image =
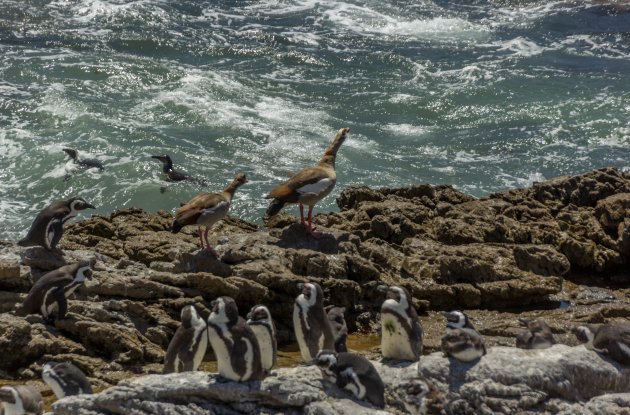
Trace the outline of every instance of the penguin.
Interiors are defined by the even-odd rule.
[[[263,370],[269,373],[272,368],[276,363],[277,359],[277,352],[276,329],[270,313],[267,307],[263,305],[254,305],[247,315],[247,323],[254,333],[258,341],[260,348]]]
[[[90,168],[96,168],[100,170],[100,171],[104,170],[103,164],[100,160],[94,159],[82,159],[78,157],[78,151],[74,149],[68,148],[63,148],[63,151],[72,159],[73,163],[77,165],[81,168],[87,169]]]
[[[162,168],[163,172],[166,176],[166,181],[173,182],[188,181],[204,186],[208,185],[205,180],[191,176],[185,172],[173,169],[173,162],[170,156],[166,154],[161,155],[150,156],[158,160],[162,163]]]
[[[458,311],[440,313],[447,319],[447,333],[441,340],[442,349],[445,355],[456,359],[463,362],[469,362],[479,358],[486,354],[485,342],[483,338],[475,329],[465,313]]]
[[[294,306],[293,321],[295,334],[303,360],[308,363],[311,363],[321,349],[334,349],[334,338],[331,326],[323,307],[323,289],[316,283],[299,283],[297,288],[302,289],[302,293],[296,298]]]
[[[385,407],[384,388],[384,384],[378,372],[368,359],[358,354],[344,352],[338,353],[332,350],[323,350],[319,351],[315,359],[315,363],[321,370],[323,375],[327,380],[335,382],[338,387],[350,391],[357,399],[366,400],[376,407],[381,409]]]
[[[77,215],[79,211],[84,210],[89,208],[93,209],[96,207],[79,197],[74,197],[70,199],[55,201],[39,212],[32,224],[27,234],[28,235],[16,243],[21,246],[41,246],[49,250],[54,250],[62,237],[63,229],[63,225],[70,219]]]
[[[272,199],[265,214],[265,220],[277,214],[287,204],[299,203],[301,223],[309,234],[316,238],[320,236],[312,225],[312,212],[314,205],[328,195],[333,189],[336,183],[335,159],[338,151],[345,140],[350,128],[341,128],[336,135],[317,165],[303,169],[294,175],[285,182],[275,187],[265,198]],[[308,205],[308,223],[304,217],[304,205]]]
[[[194,306],[188,305],[181,310],[181,324],[176,331],[168,347],[164,362],[163,373],[168,373],[190,371],[196,371],[204,358],[208,344],[207,325],[204,319],[200,318]]]
[[[445,414],[444,406],[446,400],[444,394],[436,387],[434,383],[426,379],[414,378],[401,385],[401,399],[407,412],[412,415],[441,414]]]
[[[203,193],[196,196],[187,203],[183,205],[176,211],[171,230],[174,233],[178,233],[185,225],[199,225],[199,234],[202,250],[211,254],[217,257],[217,253],[209,243],[207,238],[209,230],[212,226],[226,216],[231,205],[231,202],[235,192],[238,188],[248,182],[245,173],[237,173],[232,182],[219,193]],[[202,233],[201,226],[205,226],[205,231]]]
[[[516,347],[524,349],[544,349],[552,346],[555,342],[551,330],[544,320],[540,319],[535,319],[529,320],[523,319],[519,319],[519,322],[527,328],[516,337]]]
[[[83,394],[92,394],[92,388],[85,374],[78,368],[70,362],[52,363],[50,362],[43,365],[42,378],[46,384],[51,387],[57,398],[61,399],[68,396]]]
[[[383,303],[381,309],[381,351],[384,358],[391,359],[413,361],[417,361],[422,354],[423,342],[423,330],[419,319],[417,313],[412,304],[412,298],[409,292],[405,288],[397,286],[393,286],[389,287],[382,285],[377,290],[386,294],[386,299]]]
[[[223,377],[235,381],[262,380],[265,375],[262,365],[260,349],[256,336],[244,319],[238,315],[237,305],[231,297],[224,296],[212,301],[212,311],[208,319],[208,335],[210,343],[216,355],[219,374]]]
[[[606,354],[615,361],[625,365],[630,365],[630,323],[626,322],[620,323],[598,324],[588,324],[571,328],[571,330],[578,339],[590,350]]]
[[[345,311],[345,307],[338,307],[330,305],[324,308],[325,310],[333,332],[334,340],[334,348],[336,352],[347,352],[347,340],[348,330],[344,316]]]
[[[17,385],[13,386],[6,386],[0,387],[0,402],[2,410],[0,413],[4,415],[42,415],[44,406],[42,395],[35,387],[28,385]]]
[[[16,315],[26,315],[30,314],[41,313],[44,318],[50,322],[56,319],[63,319],[67,311],[67,299],[78,287],[84,283],[85,279],[92,277],[91,262],[87,261],[81,261],[76,263],[63,266],[44,275],[33,285],[26,297],[20,309],[16,311]]]

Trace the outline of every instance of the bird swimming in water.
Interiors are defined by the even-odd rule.
[[[173,162],[170,156],[166,154],[161,155],[155,155],[150,157],[159,160],[162,164],[162,168],[163,172],[166,176],[166,181],[171,182],[189,181],[203,186],[207,186],[207,182],[204,180],[190,175],[183,171],[173,169]]]
[[[329,194],[336,184],[335,158],[340,147],[345,140],[350,128],[341,128],[330,145],[316,166],[306,168],[293,175],[290,179],[274,188],[265,198],[272,200],[266,212],[265,220],[277,214],[287,204],[299,203],[301,223],[306,229],[308,233],[314,237],[320,237],[312,225],[312,211],[315,204]],[[304,205],[308,205],[308,223],[304,217]]]
[[[101,172],[104,168],[104,165],[100,160],[92,158],[90,159],[86,159],[80,158],[76,149],[67,148],[63,148],[63,150],[70,158],[73,162],[75,164],[81,168],[87,169],[92,168],[98,168]]]

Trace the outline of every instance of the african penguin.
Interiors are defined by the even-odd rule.
[[[444,409],[445,397],[443,393],[436,387],[434,383],[427,379],[414,378],[405,383],[400,386],[400,400],[404,405],[408,413],[412,415],[441,414],[447,413]]]
[[[523,319],[519,319],[519,322],[527,328],[516,337],[516,347],[524,349],[544,349],[552,346],[555,342],[551,330],[544,320],[540,319],[533,319],[529,320]]]
[[[575,335],[588,349],[606,354],[616,361],[625,365],[630,365],[630,323],[625,322],[619,323],[597,324],[590,324],[574,327],[571,330]]]
[[[83,394],[92,394],[92,388],[85,374],[78,368],[70,362],[52,363],[49,362],[44,365],[42,373],[42,378],[46,384],[51,387],[57,398],[61,399],[68,396]]]
[[[254,305],[247,315],[247,323],[251,328],[257,338],[261,353],[261,358],[263,368],[268,374],[277,361],[277,352],[276,331],[274,323],[270,313],[267,307],[263,305]]]
[[[294,331],[304,362],[310,363],[316,356],[319,351],[323,349],[334,349],[334,338],[331,326],[323,307],[323,289],[316,283],[299,283],[297,287],[303,291],[295,300],[293,317]]]
[[[89,168],[97,168],[102,171],[104,168],[103,164],[100,160],[94,159],[83,159],[78,157],[78,151],[74,149],[68,148],[63,148],[63,150],[70,158],[73,162],[75,164],[82,168],[88,169]]]
[[[325,307],[325,310],[333,332],[334,340],[334,348],[336,352],[348,352],[346,343],[347,341],[348,329],[344,317],[345,307],[338,307],[330,305]]]
[[[236,381],[262,380],[265,375],[262,366],[260,347],[254,333],[243,318],[238,315],[237,305],[231,297],[224,296],[212,301],[212,311],[208,319],[208,334],[210,343],[216,355],[219,374],[228,379]]]
[[[6,415],[42,415],[44,406],[41,393],[35,387],[28,385],[17,385],[13,386],[6,386],[0,387],[0,406],[2,409],[1,414]]]
[[[77,215],[78,212],[89,208],[94,209],[95,207],[79,197],[74,197],[67,200],[60,200],[54,202],[39,212],[32,224],[25,238],[21,239],[17,244],[21,246],[41,246],[49,250],[55,249],[62,236],[63,230],[63,225],[70,219]]]
[[[447,334],[441,339],[442,350],[446,356],[451,357],[463,362],[469,362],[479,358],[486,354],[485,342],[483,338],[476,330],[465,313],[458,311],[440,313],[447,319]]]
[[[191,176],[185,172],[173,169],[173,162],[170,156],[166,154],[161,155],[156,155],[151,157],[158,160],[162,163],[162,170],[166,177],[166,181],[172,182],[187,181],[193,182],[203,186],[207,184],[205,180],[197,178]]]
[[[207,325],[204,319],[200,318],[194,306],[188,305],[181,310],[181,324],[176,331],[168,347],[165,357],[163,373],[168,373],[190,371],[196,371],[204,358],[208,344]]]
[[[382,285],[377,290],[386,294],[386,299],[383,303],[381,309],[381,351],[384,358],[401,360],[418,361],[422,353],[423,339],[423,332],[421,324],[416,311],[412,304],[412,297],[404,287],[394,286],[389,287]]]
[[[33,285],[26,297],[21,307],[16,312],[17,315],[25,315],[39,313],[47,320],[51,322],[57,319],[63,319],[67,311],[67,299],[78,287],[84,283],[85,279],[92,277],[91,261],[81,261],[76,263],[63,266],[44,275]]]
[[[384,391],[384,384],[379,374],[369,360],[359,354],[343,352],[339,353],[324,349],[319,352],[315,358],[315,362],[322,372],[323,375],[327,380],[335,382],[338,387],[350,391],[358,399],[368,401],[378,408],[384,408],[385,404]]]

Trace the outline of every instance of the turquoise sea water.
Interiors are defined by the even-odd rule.
[[[79,194],[95,205],[100,215],[128,206],[171,210],[204,189],[188,184],[169,185],[163,194],[159,164],[149,156],[168,152],[180,168],[209,180],[209,191],[221,190],[238,170],[247,172],[250,182],[238,191],[231,213],[259,223],[267,202],[261,197],[292,172],[317,161],[339,127],[351,127],[351,132],[337,159],[338,188],[317,207],[320,212],[335,209],[334,197],[348,185],[403,186],[418,182],[447,183],[475,196],[563,174],[577,173],[608,165],[630,170],[630,9],[585,1],[505,1],[283,0],[229,1],[161,0],[0,0],[0,239],[16,239],[24,233],[38,210],[53,200]],[[75,172],[68,181],[63,179],[72,167],[61,150],[66,145],[105,162],[105,172]]]

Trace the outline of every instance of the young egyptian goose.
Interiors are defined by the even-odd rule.
[[[265,198],[272,200],[266,212],[266,219],[275,215],[283,208],[285,204],[299,203],[301,222],[306,228],[308,233],[316,237],[318,236],[312,224],[312,214],[313,206],[331,192],[336,183],[335,160],[337,152],[346,138],[349,128],[342,128],[337,133],[332,143],[325,152],[318,165],[301,170],[284,183],[274,188]],[[306,223],[304,216],[304,205],[308,205],[308,223]]]
[[[217,222],[226,216],[230,207],[231,201],[236,189],[247,182],[245,173],[238,173],[232,182],[221,193],[205,193],[198,195],[185,204],[176,211],[175,216],[172,226],[172,233],[178,233],[184,226],[191,225],[199,225],[199,234],[201,245],[201,249],[216,256],[218,255],[208,242],[207,236],[210,228]],[[201,226],[205,226],[205,230],[202,234]]]

